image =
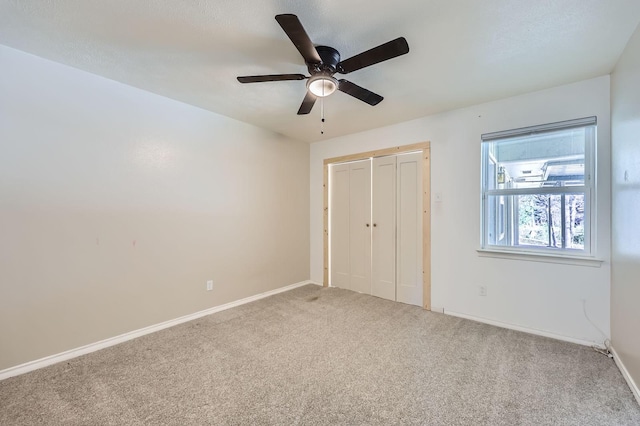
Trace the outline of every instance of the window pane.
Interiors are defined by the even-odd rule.
[[[567,248],[584,250],[585,231],[584,227],[585,209],[585,197],[583,193],[581,194],[565,194],[565,226],[567,238],[566,246]]]
[[[518,239],[515,245],[525,245],[532,246],[562,248],[562,234],[560,201],[561,195],[538,194],[533,195],[525,195],[517,196],[518,202],[518,218],[519,222],[518,233]]]
[[[584,250],[584,193],[563,194],[492,195],[487,197],[487,213],[488,219],[485,223],[485,233],[488,245],[537,248],[573,249]]]
[[[509,219],[509,209],[511,197],[507,196],[490,196],[488,202],[488,215],[489,219],[487,222],[488,229],[486,231],[490,245],[511,245],[508,238],[507,228],[510,228]]]
[[[564,130],[535,135],[524,136],[492,142],[488,142],[490,156],[496,163],[495,176],[500,188],[527,188],[569,186],[584,185],[585,147],[585,128]]]

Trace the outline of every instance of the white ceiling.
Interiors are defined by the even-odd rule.
[[[301,141],[315,141],[396,123],[438,112],[608,74],[612,69],[640,20],[640,0],[325,0],[319,1],[265,0],[0,0],[0,43],[21,50],[290,136]],[[410,48],[409,54],[349,74],[346,78],[386,98],[374,108],[339,91],[325,99],[325,135],[320,134],[320,102],[307,117],[295,115],[305,94],[305,81],[239,84],[235,76],[284,73],[307,73],[303,59],[273,17],[281,13],[296,13],[314,43],[335,47],[346,58],[400,36],[407,38]]]

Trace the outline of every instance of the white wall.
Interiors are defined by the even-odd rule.
[[[204,309],[309,279],[308,215],[309,197],[308,145],[222,116],[8,48],[0,45],[0,370]],[[205,280],[214,279],[214,291],[205,291]]]
[[[310,205],[311,279],[322,283],[323,271],[322,167],[323,159],[376,149],[427,141],[431,141],[432,194],[442,193],[442,203],[432,203],[432,305],[456,313],[539,331],[573,340],[602,343],[605,337],[584,317],[582,302],[584,298],[590,319],[609,337],[610,253],[610,190],[610,135],[609,76],[603,76],[595,79],[436,115],[353,135],[312,144],[310,158]],[[597,257],[605,261],[601,267],[582,266],[478,257],[480,231],[480,136],[484,133],[589,116],[598,116],[598,160]],[[480,298],[477,286],[487,285],[488,295]]]
[[[612,334],[612,345],[636,385],[636,393],[640,382],[640,137],[640,26],[631,38],[612,75],[612,254],[611,330]]]

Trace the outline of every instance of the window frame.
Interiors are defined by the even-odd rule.
[[[530,254],[543,258],[594,258],[596,251],[595,241],[596,207],[596,166],[597,116],[583,118],[485,134],[481,135],[481,180],[480,184],[481,204],[480,226],[481,224],[480,247],[478,251],[485,256],[494,253],[520,256]],[[489,151],[489,143],[509,140],[516,137],[530,136],[562,130],[568,130],[574,128],[585,128],[584,184],[573,186],[525,188],[498,188],[496,171],[500,163]],[[489,230],[494,228],[494,236],[498,229],[499,223],[503,223],[500,232],[508,231],[513,236],[514,220],[514,207],[511,205],[516,196],[528,194],[560,194],[584,194],[584,249],[567,248],[563,237],[563,248],[528,245],[506,245],[490,244]],[[495,199],[496,206],[495,213],[491,214],[491,198]],[[566,224],[563,219],[561,229],[564,238]],[[494,171],[495,177],[491,183],[490,169]],[[565,205],[563,205],[561,213],[564,220]],[[504,208],[502,222],[498,216]]]

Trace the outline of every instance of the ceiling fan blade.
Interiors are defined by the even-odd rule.
[[[300,80],[307,78],[307,77],[301,74],[278,74],[274,75],[269,75],[247,76],[240,76],[236,79],[241,83],[247,83],[266,82],[277,81]]]
[[[381,102],[384,98],[381,96],[342,78],[339,82],[338,90],[339,90],[352,96],[372,106],[374,106]]]
[[[302,25],[297,16],[293,14],[281,14],[274,17],[303,57],[306,63],[320,63],[321,59],[314,46]]]
[[[317,98],[316,96],[311,93],[308,90],[299,109],[297,113],[299,115],[309,114],[313,107]]]
[[[409,52],[409,47],[405,37],[400,37],[396,39],[373,48],[340,62],[337,67],[338,73],[346,74],[363,68],[381,62],[403,55]]]

